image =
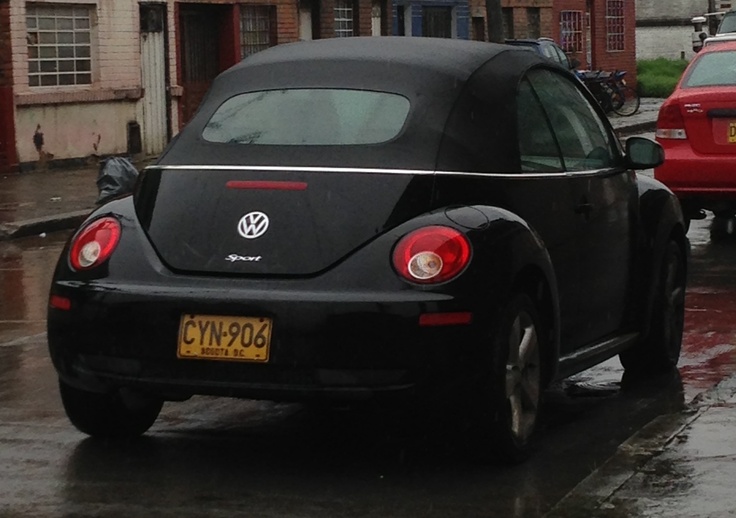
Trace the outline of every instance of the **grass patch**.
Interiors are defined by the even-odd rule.
[[[688,60],[675,60],[663,58],[659,58],[651,60],[641,60],[637,62],[637,79],[639,92],[640,96],[645,97],[666,98],[672,93],[684,70],[688,63]]]

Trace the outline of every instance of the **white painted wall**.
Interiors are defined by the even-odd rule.
[[[638,27],[636,31],[636,39],[637,59],[653,59],[661,57],[672,59],[679,59],[684,55],[685,59],[690,59],[695,55],[692,49],[691,36],[693,31],[692,27]]]
[[[53,159],[66,158],[81,158],[96,155],[123,154],[127,153],[127,122],[136,119],[136,102],[112,102],[110,103],[89,103],[17,107],[16,112],[16,142],[20,163],[37,161],[40,157],[33,143],[33,136],[39,123],[44,137],[44,150],[53,155]]]
[[[694,16],[702,15],[708,11],[708,0],[636,0],[636,16],[637,20],[670,19],[690,19]]]

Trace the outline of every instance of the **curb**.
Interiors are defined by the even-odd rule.
[[[637,123],[625,126],[618,128],[614,128],[616,133],[619,138],[629,136],[633,134],[644,132],[650,132],[656,130],[656,121],[647,121],[645,122]]]
[[[684,429],[701,416],[703,410],[684,410],[675,414],[667,414],[657,417],[620,445],[616,453],[584,479],[567,494],[549,511],[545,514],[543,518],[590,518],[596,516],[596,512],[602,509],[615,493],[640,471],[642,467],[655,457],[665,451],[667,447]]]
[[[661,415],[655,418],[619,446],[616,453],[584,479],[545,514],[543,518],[590,518],[606,516],[622,516],[613,502],[615,494],[625,486],[628,481],[646,471],[646,465],[656,457],[672,449],[683,434],[696,421],[705,415],[715,406],[730,402],[736,402],[736,375],[731,374],[720,381],[714,386],[697,395],[680,412]]]
[[[79,225],[90,213],[92,209],[84,210],[25,220],[10,223],[0,224],[0,241],[40,234],[46,232],[51,232],[73,228]]]

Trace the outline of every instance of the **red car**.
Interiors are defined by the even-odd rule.
[[[727,222],[736,215],[736,38],[731,41],[721,41],[704,47],[688,66],[673,93],[660,108],[657,124],[656,138],[665,150],[665,162],[655,169],[655,177],[669,187],[681,201],[686,221],[705,218],[704,210],[712,211],[717,218]]]

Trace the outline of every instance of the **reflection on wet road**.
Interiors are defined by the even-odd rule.
[[[56,390],[55,376],[47,356],[44,329],[46,297],[52,269],[66,236],[56,235],[0,244],[2,299],[0,303],[0,513],[1,517],[42,516],[132,516],[385,517],[534,517],[543,515],[594,469],[604,463],[629,436],[660,414],[676,411],[736,369],[736,325],[731,316],[736,308],[736,240],[711,244],[706,222],[695,222],[689,236],[692,242],[692,267],[687,297],[686,332],[679,372],[621,387],[622,370],[616,358],[566,381],[548,391],[543,434],[533,460],[516,467],[485,466],[469,460],[455,425],[430,412],[412,419],[411,408],[378,409],[331,409],[201,397],[182,403],[167,403],[159,420],[143,440],[120,443],[89,440],[66,421]]]

